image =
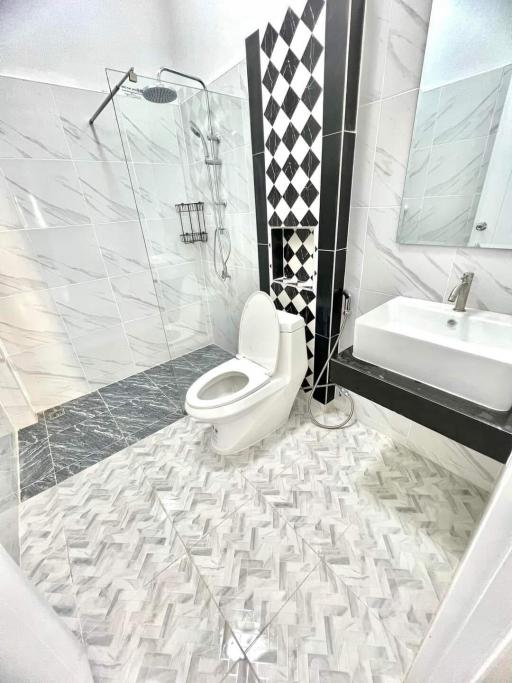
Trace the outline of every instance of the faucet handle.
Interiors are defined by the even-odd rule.
[[[466,272],[462,274],[461,278],[461,282],[464,284],[471,284],[472,281],[474,277],[474,272]]]

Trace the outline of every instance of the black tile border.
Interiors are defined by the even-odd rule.
[[[351,132],[343,132],[343,143],[341,161],[341,167],[337,213],[337,236],[336,247],[338,250],[346,247],[347,243],[349,220],[352,181],[356,133]]]
[[[265,160],[264,153],[253,154],[253,167],[255,210],[256,218],[257,240],[260,243],[266,242],[268,233],[267,220],[266,188],[265,173]]]
[[[327,367],[320,377],[320,373],[327,360],[329,354],[337,340],[336,336],[330,337],[326,337],[319,334],[315,334],[315,346],[314,369],[314,375],[317,381],[319,378],[319,384],[326,384],[327,380],[329,368]],[[321,403],[326,404],[334,398],[335,392],[334,387],[317,388],[313,395],[315,399]]]
[[[260,35],[258,30],[247,37],[245,42],[246,48],[246,63],[248,83],[249,104],[252,153],[255,154],[262,153],[264,149],[263,116],[262,104],[260,51]]]
[[[353,357],[352,347],[332,359],[330,365],[330,378],[339,385],[382,406],[402,415],[459,443],[475,450],[501,463],[506,463],[512,449],[512,411],[505,413],[493,411],[422,383],[402,376]]]
[[[343,130],[344,110],[345,103],[343,95],[345,90],[346,67],[349,35],[350,9],[350,0],[326,0],[326,22],[325,45],[323,117],[323,136]]]
[[[260,289],[270,295],[270,277],[269,254],[268,243],[263,243],[265,244],[258,243],[258,261],[259,267]]]
[[[335,249],[336,243],[338,196],[340,163],[342,139],[342,133],[336,133],[322,137],[322,156],[320,190],[320,202],[318,244],[318,249]]]
[[[283,251],[284,237],[284,231],[280,229],[275,229],[270,231],[271,238],[271,242],[272,264],[271,262],[272,279],[283,277],[284,271],[284,255]]]
[[[344,131],[356,131],[356,126],[359,86],[360,65],[362,52],[362,41],[365,11],[365,0],[351,0],[350,32],[349,45],[345,108]]]

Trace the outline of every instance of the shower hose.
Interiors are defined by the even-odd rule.
[[[343,292],[343,307],[340,331],[333,347],[329,354],[327,359],[308,397],[307,404],[307,408],[312,422],[318,427],[331,430],[340,429],[347,427],[354,413],[354,402],[352,397],[346,389],[340,388],[342,394],[348,399],[350,408],[348,416],[339,424],[327,425],[320,422],[314,417],[311,408],[314,392],[319,388],[326,388],[332,386],[336,387],[336,383],[328,382],[323,384],[319,384],[321,378],[327,368],[332,357],[337,350],[348,319],[351,312],[351,298],[349,292]]]

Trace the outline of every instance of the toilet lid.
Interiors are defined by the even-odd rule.
[[[275,372],[277,364],[279,345],[280,329],[277,311],[269,295],[263,292],[259,291],[253,293],[246,302],[241,317],[239,332],[239,354],[262,367],[271,375]]]

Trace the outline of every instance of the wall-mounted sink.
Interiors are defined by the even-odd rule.
[[[355,357],[498,411],[508,411],[512,406],[512,316],[472,309],[456,313],[451,305],[402,297],[397,297],[356,319],[353,352]]]

